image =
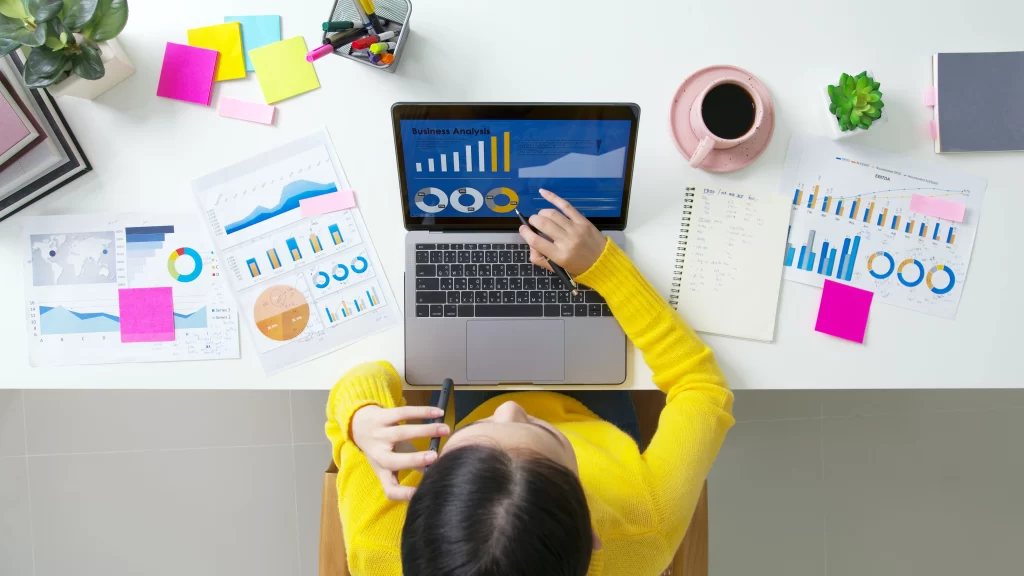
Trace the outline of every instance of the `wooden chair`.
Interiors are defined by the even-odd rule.
[[[322,496],[319,559],[319,576],[349,576],[342,527],[338,511],[336,484],[337,469],[332,462],[324,476]],[[706,482],[685,537],[670,565],[662,575],[666,576],[708,576],[708,517],[707,486]],[[646,449],[656,429],[659,416],[665,402],[665,395],[658,391],[631,391],[641,429],[642,449]],[[410,404],[426,405],[429,401],[429,392],[406,391],[406,397]]]

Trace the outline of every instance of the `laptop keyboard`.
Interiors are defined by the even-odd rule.
[[[415,286],[416,316],[426,318],[478,317],[497,318],[548,317],[592,317],[613,316],[599,293],[579,284],[579,294],[575,296],[554,273],[530,263],[528,244],[493,244],[415,244]]]

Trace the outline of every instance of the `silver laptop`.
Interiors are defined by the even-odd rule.
[[[406,269],[404,277],[406,377],[411,385],[437,385],[446,377],[460,384],[620,384],[626,379],[626,338],[600,295],[584,285],[576,296],[555,275],[529,262],[529,248],[516,231],[520,224],[514,208],[528,216],[550,206],[537,192],[544,187],[567,199],[607,235],[623,246],[640,108],[632,104],[450,104],[397,103],[391,108],[406,234]]]

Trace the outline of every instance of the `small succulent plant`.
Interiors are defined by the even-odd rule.
[[[837,85],[829,85],[827,89],[830,100],[829,111],[837,118],[841,131],[850,131],[858,128],[869,129],[873,121],[879,118],[883,107],[882,94],[879,90],[881,84],[877,82],[865,72],[853,76],[843,72]]]

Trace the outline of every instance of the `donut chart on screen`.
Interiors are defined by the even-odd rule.
[[[519,205],[519,195],[513,190],[506,187],[500,187],[490,190],[485,198],[485,202],[489,209],[496,213],[503,214],[513,211]],[[500,197],[505,197],[509,200],[503,205],[499,205],[496,199]]]
[[[484,197],[482,193],[477,190],[472,188],[465,187],[456,189],[452,194],[450,198],[450,203],[453,208],[462,213],[472,213],[480,210],[484,203]],[[463,198],[468,197],[472,199],[472,204],[468,205],[463,204]]]
[[[417,208],[428,214],[435,214],[444,211],[448,204],[448,198],[445,192],[437,188],[429,187],[417,191],[414,197],[414,201]],[[432,206],[427,204],[425,201],[428,196],[433,196],[438,199],[438,203]]]

